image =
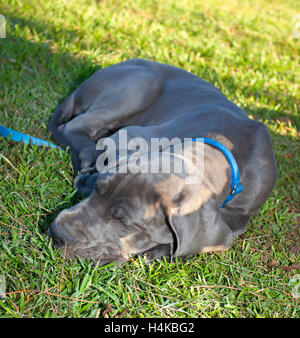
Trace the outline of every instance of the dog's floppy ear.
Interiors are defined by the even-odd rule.
[[[212,196],[207,200],[201,202],[198,209],[191,208],[191,195],[187,196],[181,194],[177,203],[175,201],[174,205],[165,209],[168,222],[172,229],[176,237],[176,241],[173,254],[176,256],[184,256],[192,254],[199,254],[200,252],[221,251],[228,249],[232,245],[233,239],[233,235],[231,230],[227,224],[223,220],[216,202]]]

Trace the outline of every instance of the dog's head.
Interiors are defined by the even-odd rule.
[[[204,174],[203,180],[191,179],[191,174],[161,173],[116,173],[108,175],[97,174],[91,195],[69,209],[63,210],[50,225],[50,232],[55,242],[65,248],[68,256],[79,256],[98,261],[103,265],[113,261],[126,261],[131,255],[146,254],[152,259],[173,255],[180,256],[215,250],[222,250],[230,247],[233,239],[232,232],[220,215],[219,208],[221,191],[225,187],[227,174],[225,167],[220,166],[220,160],[225,161],[219,156],[218,171],[224,171],[217,176],[223,178],[217,191],[211,181],[212,160],[214,156],[208,156],[204,162],[208,164],[210,173]]]

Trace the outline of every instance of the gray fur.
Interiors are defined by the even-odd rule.
[[[73,207],[60,213],[50,226],[50,233],[58,245],[67,245],[67,252],[69,256],[77,255],[96,260],[103,264],[113,261],[125,261],[130,255],[147,254],[149,260],[169,255],[184,256],[208,251],[225,250],[231,246],[234,238],[245,230],[250,217],[259,213],[259,209],[271,193],[277,177],[277,171],[269,134],[264,124],[249,119],[245,113],[211,84],[183,70],[167,65],[140,59],[134,59],[97,71],[66,99],[55,111],[49,123],[49,129],[55,142],[63,147],[70,147],[75,174],[80,173],[74,180],[79,193],[88,196]],[[96,171],[95,164],[98,153],[94,144],[106,135],[116,139],[118,131],[123,128],[127,130],[130,137],[142,137],[149,142],[152,137],[183,138],[208,137],[221,142],[232,152],[239,166],[243,191],[223,208],[218,207],[230,192],[230,167],[223,154],[209,145],[205,145],[204,180],[201,184],[187,184],[187,176],[173,174],[121,174],[103,175]]]

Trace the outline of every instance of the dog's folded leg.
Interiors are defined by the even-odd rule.
[[[100,138],[107,134],[109,130],[122,127],[126,119],[146,109],[155,100],[162,90],[163,86],[163,79],[158,71],[144,67],[128,66],[124,66],[119,69],[105,70],[97,72],[72,94],[73,99],[66,99],[68,109],[73,109],[75,113],[66,113],[67,116],[74,117],[66,123],[57,127],[57,132],[65,138],[78,155],[73,161],[75,174],[78,169],[82,172],[94,165],[97,155],[95,143]],[[87,107],[86,111],[79,114],[77,112],[82,110],[81,106]],[[89,105],[84,102],[88,101]]]

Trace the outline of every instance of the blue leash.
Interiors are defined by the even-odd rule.
[[[16,131],[5,127],[1,125],[0,126],[0,136],[4,136],[5,138],[9,138],[14,141],[27,143],[30,144],[34,144],[38,146],[48,146],[54,148],[60,148],[54,144],[48,142],[44,140],[27,135]]]
[[[193,138],[192,141],[196,141],[205,143],[213,146],[222,152],[226,158],[231,168],[231,190],[229,194],[226,198],[224,202],[220,206],[220,208],[224,207],[227,203],[233,199],[237,194],[241,192],[243,188],[240,182],[240,178],[239,169],[234,157],[230,151],[221,143],[215,140],[207,138]],[[44,140],[27,135],[5,127],[0,124],[0,136],[5,136],[3,137],[9,138],[14,141],[27,143],[30,144],[34,144],[38,146],[48,146],[54,148],[59,148],[59,147],[51,143]]]
[[[239,193],[243,190],[242,184],[240,182],[240,175],[238,166],[233,155],[229,150],[227,147],[226,147],[221,143],[215,140],[208,138],[193,138],[192,141],[196,141],[205,143],[213,146],[222,152],[226,158],[230,166],[231,170],[231,190],[229,194],[224,201],[220,206],[221,209]]]

